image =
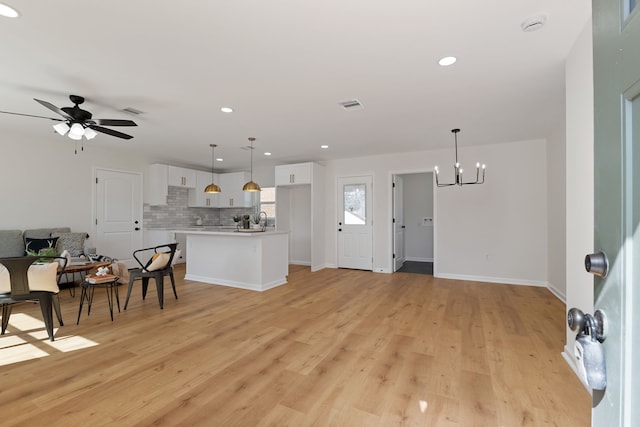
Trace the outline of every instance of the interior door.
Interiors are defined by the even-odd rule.
[[[398,270],[403,266],[405,259],[405,247],[404,234],[405,230],[403,204],[403,178],[399,175],[393,175],[393,232],[393,256],[394,272]]]
[[[361,177],[339,178],[338,183],[338,263],[338,268],[346,268],[368,270],[373,270],[373,254],[372,246],[373,242],[372,223],[372,176]]]
[[[130,269],[138,265],[132,257],[134,250],[142,248],[143,237],[142,230],[142,178],[140,173],[96,169],[96,221],[95,225],[96,247],[98,253],[114,258],[125,263]]]
[[[640,14],[635,0],[593,0],[593,8],[595,136],[594,166],[595,184],[594,190],[595,214],[594,246],[596,251],[602,250],[609,259],[609,273],[603,278],[596,278],[594,289],[595,309],[603,310],[608,317],[608,335],[603,344],[605,350],[607,382],[605,390],[601,392],[594,391],[592,421],[594,426],[637,426],[640,419],[640,407],[637,403],[640,395],[640,294],[640,233],[638,229],[640,215]]]

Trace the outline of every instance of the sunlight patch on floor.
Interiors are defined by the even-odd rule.
[[[80,336],[56,336],[55,341],[51,342],[48,337],[44,322],[26,314],[22,313],[12,313],[6,334],[0,337],[0,366],[7,365],[24,361],[45,357],[55,352],[68,352],[96,346],[100,344]],[[54,329],[54,335],[57,330],[58,329]]]

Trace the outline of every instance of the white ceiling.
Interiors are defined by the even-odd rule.
[[[90,1],[74,0],[42,1],[2,0],[20,11],[20,19],[0,18],[0,37],[3,41],[0,81],[0,110],[56,117],[32,98],[44,99],[59,107],[70,106],[69,93],[86,97],[84,107],[97,118],[134,119],[139,127],[113,128],[135,136],[128,141],[101,134],[84,146],[92,145],[154,153],[157,159],[181,165],[210,168],[210,143],[217,143],[216,155],[225,159],[215,169],[228,170],[248,168],[247,137],[256,136],[254,162],[256,166],[448,147],[454,145],[450,129],[460,127],[459,146],[543,138],[564,119],[564,59],[589,18],[592,9],[588,0],[321,0],[275,0],[187,1],[129,0]],[[28,138],[66,145],[73,156],[73,140],[53,133],[52,122],[42,119],[0,114],[0,130],[4,135],[23,134]],[[537,32],[522,32],[521,21],[539,13],[547,16],[546,26]],[[357,98],[365,109],[346,111],[337,103]],[[441,68],[436,61],[449,54],[458,57],[457,64]],[[128,106],[145,112],[137,117],[121,111]],[[219,111],[225,105],[235,109],[230,115]],[[270,158],[263,157],[264,150],[274,153]]]

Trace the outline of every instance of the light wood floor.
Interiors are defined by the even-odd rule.
[[[77,327],[78,293],[73,299],[65,289],[61,295],[65,326],[57,329],[55,343],[47,341],[38,306],[30,303],[14,307],[9,333],[0,339],[0,424],[28,426],[147,426],[151,425],[254,426],[590,426],[591,398],[560,355],[564,344],[564,305],[544,288],[454,281],[404,273],[382,274],[361,271],[326,269],[312,274],[307,267],[291,266],[288,284],[263,293],[184,281],[184,268],[178,268],[178,301],[166,288],[164,310],[159,309],[155,289],[150,286],[146,301],[142,301],[138,284],[127,309],[110,321],[103,289],[98,289],[90,317],[84,311]],[[127,290],[121,287],[121,305]],[[38,357],[20,362],[14,359]]]

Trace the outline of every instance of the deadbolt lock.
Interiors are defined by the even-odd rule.
[[[597,276],[601,277],[605,277],[608,272],[609,265],[607,257],[605,253],[601,251],[593,254],[586,255],[585,260],[585,267],[586,271]]]

